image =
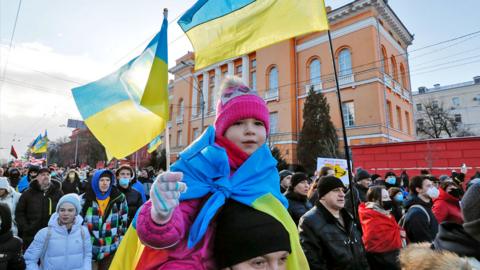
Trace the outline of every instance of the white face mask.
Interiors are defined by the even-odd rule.
[[[438,198],[439,194],[439,190],[436,187],[432,187],[428,189],[426,193],[431,199],[434,199]]]

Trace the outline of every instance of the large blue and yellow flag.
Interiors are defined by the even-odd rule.
[[[45,130],[45,133],[43,137],[41,134],[35,139],[36,140],[32,143],[31,152],[32,153],[37,154],[42,153],[46,153],[48,150],[48,139],[47,130]]]
[[[156,137],[148,144],[148,147],[147,152],[150,153],[151,153],[157,149],[162,143],[161,137],[160,135]]]
[[[168,118],[168,66],[167,33],[168,22],[165,12],[161,30],[140,55],[130,61],[115,72],[99,80],[77,88],[72,89],[74,100],[88,128],[105,148],[109,157],[122,158],[136,151],[147,144],[164,131]]]
[[[200,69],[220,61],[249,53],[281,41],[297,36],[328,29],[328,22],[325,7],[323,0],[199,0],[179,19],[178,23],[192,43],[195,53],[195,68]]]

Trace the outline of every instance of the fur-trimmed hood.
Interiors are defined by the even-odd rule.
[[[428,243],[421,243],[417,244],[412,244],[401,251],[399,258],[402,270],[429,270],[433,269],[438,270],[450,270],[454,269],[459,270],[480,270],[480,262],[474,258],[468,257],[461,257],[454,253],[446,251],[436,251],[431,249],[431,245]]]

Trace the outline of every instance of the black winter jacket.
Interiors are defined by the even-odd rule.
[[[449,222],[443,222],[439,227],[439,231],[433,243],[433,248],[439,250],[446,250],[457,254],[462,257],[474,257],[478,260],[480,260],[480,242],[470,235],[464,230],[463,226],[455,223]]]
[[[346,194],[345,195],[345,207],[343,207],[353,215],[352,206],[352,202],[350,193],[352,189],[354,192],[353,194],[355,199],[355,205],[358,212],[358,207],[361,202],[365,202],[367,201],[367,197],[366,195],[368,190],[369,189],[362,186],[355,183],[354,182],[353,187],[353,188],[348,190]]]
[[[55,213],[58,200],[63,196],[63,192],[61,190],[61,184],[55,180],[51,180],[51,185],[45,193],[41,190],[37,180],[32,180],[29,185],[29,188],[22,193],[16,208],[15,217],[18,227],[19,236],[23,239],[25,250],[26,250],[32,241],[36,233],[41,229],[47,226],[51,215]]]
[[[317,203],[315,207],[308,211],[300,220],[299,229],[302,248],[307,258],[311,270],[358,270],[369,269],[365,251],[362,241],[361,236],[356,224],[354,224],[352,215],[343,208],[340,212],[345,224],[345,228],[342,227],[337,220],[321,203]]]
[[[12,232],[8,231],[0,236],[0,270],[5,270],[16,269],[20,270],[25,269],[25,262],[22,253],[22,241],[20,238],[13,236]]]
[[[290,215],[294,221],[296,225],[298,225],[300,218],[308,211],[313,207],[309,200],[308,200],[306,196],[303,196],[292,191],[288,191],[285,195],[289,202],[288,211]]]
[[[422,200],[416,195],[411,195],[405,202],[406,212],[405,221],[405,225],[404,225],[408,240],[412,243],[427,242],[432,242],[435,238],[438,231],[438,223],[432,211],[432,202],[427,203]],[[424,210],[416,207],[415,208],[411,208],[412,205],[418,205],[422,206]],[[425,211],[429,214],[429,219],[426,214]]]
[[[128,207],[128,225],[126,226],[129,226],[135,215],[139,207],[140,208],[143,204],[143,203],[141,195],[138,191],[134,189],[130,186],[126,189],[125,189],[119,185],[118,186],[119,191],[123,193],[125,196],[127,201]]]

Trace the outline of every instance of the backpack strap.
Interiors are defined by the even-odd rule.
[[[427,217],[429,225],[431,221],[430,216],[425,208],[419,204],[415,204],[413,205],[408,209],[416,208],[421,209]]]
[[[44,241],[44,243],[42,249],[40,260],[42,265],[43,265],[44,258],[46,254],[46,252],[48,245],[49,240],[51,236],[51,228],[49,225],[47,228],[47,235]]]

